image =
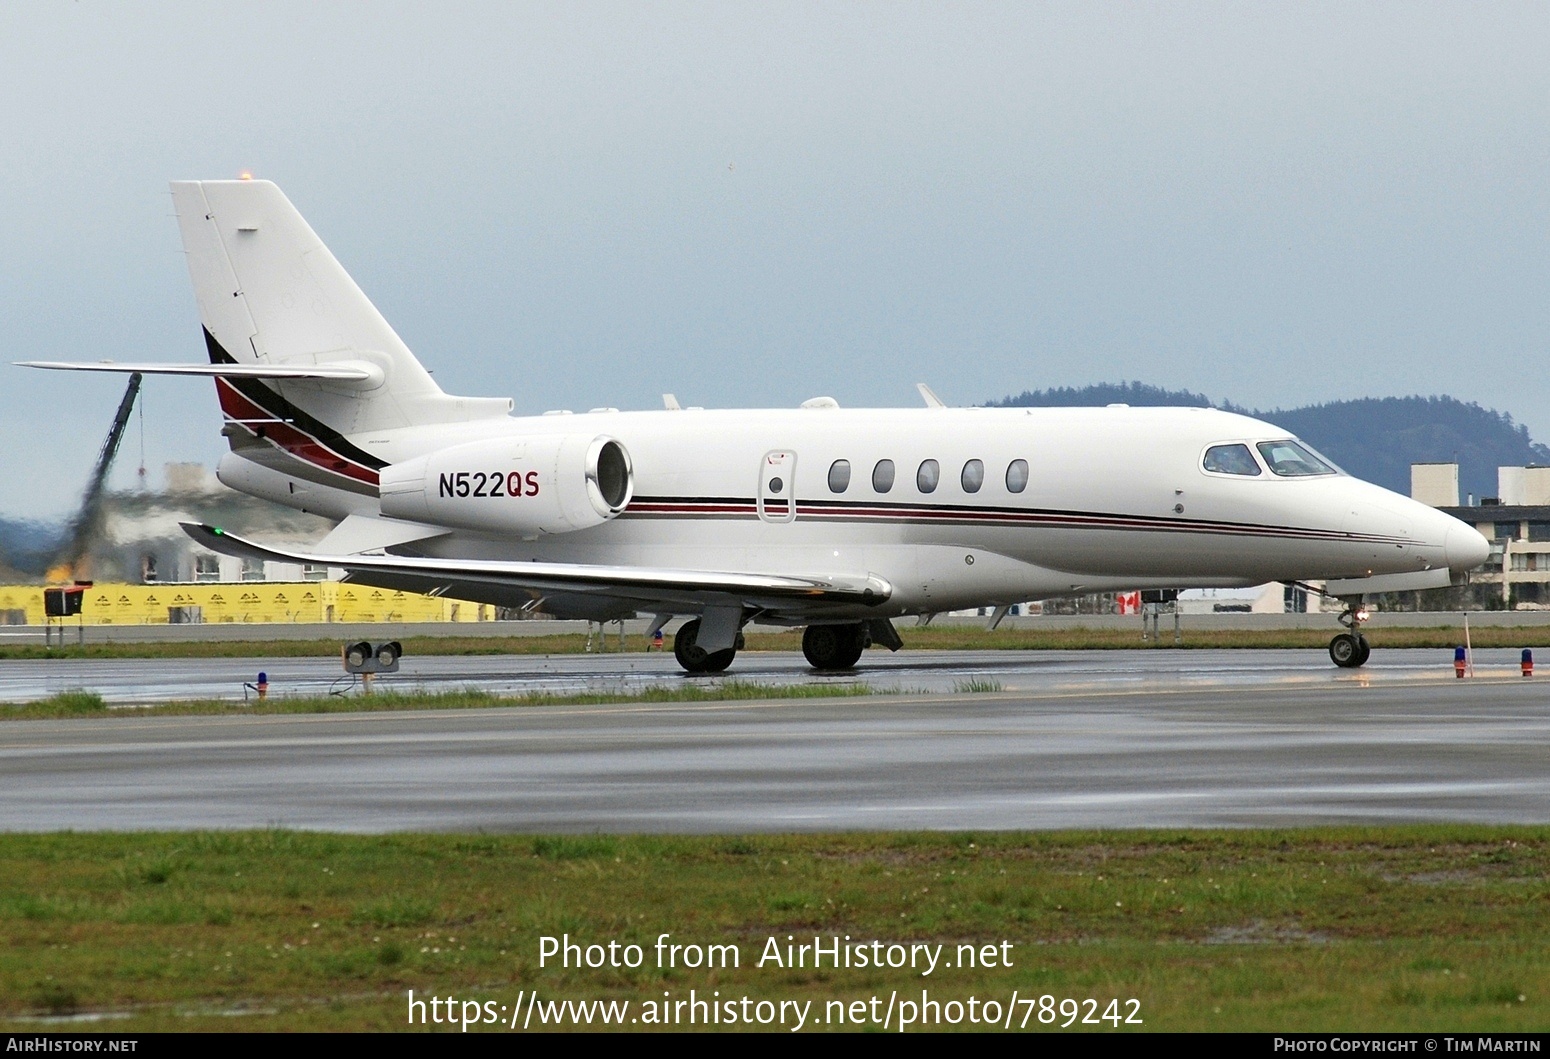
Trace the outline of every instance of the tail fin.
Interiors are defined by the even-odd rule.
[[[508,399],[452,397],[439,387],[277,186],[265,180],[172,182],[172,195],[212,362],[296,367],[348,363],[373,367],[367,380],[219,380],[222,403],[250,410],[254,405],[278,421],[308,421],[333,436],[401,427],[472,420],[503,415],[512,409]],[[229,416],[239,423],[246,422],[241,414]]]

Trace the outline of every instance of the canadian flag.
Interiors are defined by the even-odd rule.
[[[1141,594],[1139,590],[1133,592],[1117,594],[1115,598],[1117,613],[1121,615],[1130,615],[1139,614],[1141,609]]]

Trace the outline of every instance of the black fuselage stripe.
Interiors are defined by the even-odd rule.
[[[311,435],[317,441],[346,459],[374,471],[378,471],[387,466],[386,462],[359,448],[336,430],[297,407],[276,391],[259,380],[227,377],[223,380],[245,398],[279,420],[289,420],[294,429]],[[206,327],[204,331],[210,361],[214,364],[238,364],[237,360],[222,346]]]
[[[976,507],[868,502],[807,501],[797,500],[798,517],[830,522],[981,525],[994,526],[1018,525],[1054,529],[1099,529],[1177,532],[1370,543],[1409,544],[1414,542],[1401,538],[1304,527],[1166,518],[1151,516],[1050,509],[1025,509],[997,506]],[[686,499],[659,497],[636,497],[621,517],[654,518],[729,519],[757,517],[757,503],[753,498],[723,497]]]

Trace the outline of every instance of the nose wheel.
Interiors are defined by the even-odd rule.
[[[1370,657],[1371,649],[1367,640],[1360,632],[1360,626],[1369,616],[1367,611],[1357,602],[1349,604],[1338,620],[1351,631],[1335,635],[1329,645],[1329,655],[1336,666],[1343,668],[1356,668],[1365,664]]]

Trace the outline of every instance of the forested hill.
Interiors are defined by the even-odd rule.
[[[1550,463],[1550,447],[1537,443],[1510,415],[1445,396],[1359,399],[1290,409],[1252,411],[1226,401],[1214,402],[1204,395],[1133,382],[1033,391],[989,403],[994,406],[1086,406],[1110,404],[1215,406],[1267,420],[1306,440],[1354,475],[1409,495],[1411,462],[1459,462],[1461,502],[1465,495],[1494,496],[1497,490],[1497,467]]]
[[[1037,391],[1025,391],[1018,395],[988,402],[989,407],[1091,407],[1118,403],[1139,406],[1179,406],[1220,407],[1236,411],[1243,411],[1229,403],[1212,402],[1206,395],[1182,390],[1174,391],[1138,382],[1096,384],[1078,388],[1063,387]]]
[[[0,518],[0,581],[13,581],[20,574],[34,576],[43,574],[50,557],[60,546],[63,526],[11,519]]]

